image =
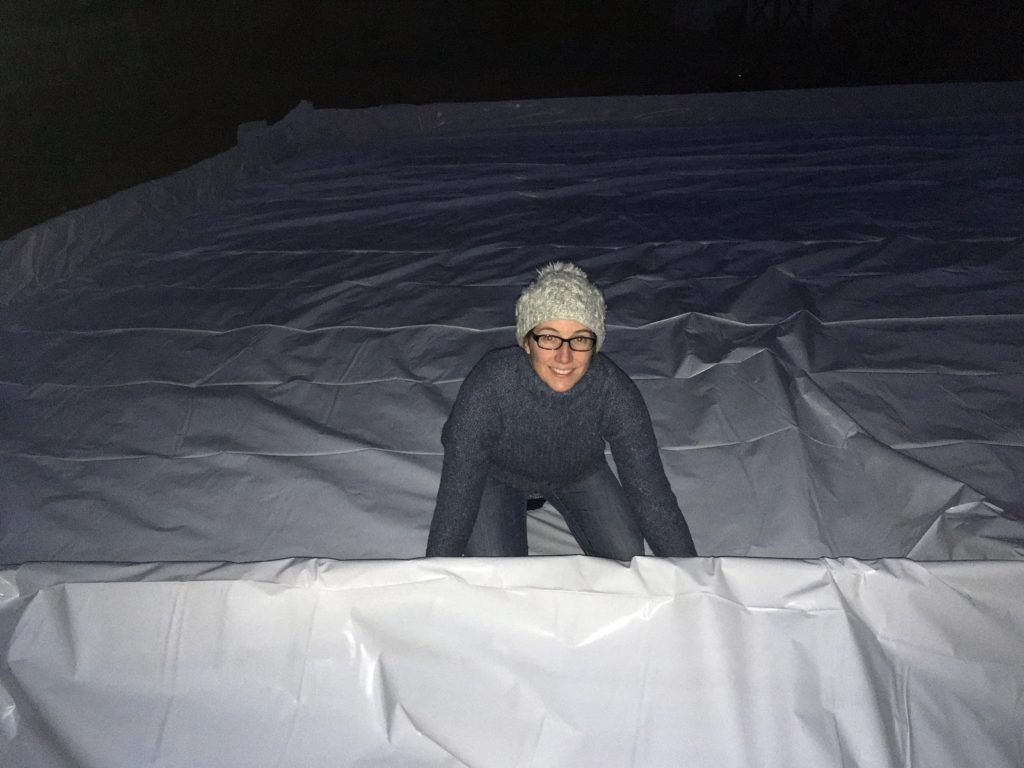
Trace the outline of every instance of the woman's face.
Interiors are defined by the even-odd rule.
[[[568,343],[564,343],[556,350],[542,349],[529,333],[522,345],[529,355],[534,370],[544,383],[557,392],[565,392],[571,389],[586,373],[593,355],[593,351],[580,352],[572,350]],[[577,336],[585,336],[594,337],[594,333],[584,325],[572,320],[549,320],[533,328],[533,333],[540,335],[552,335],[567,339]]]

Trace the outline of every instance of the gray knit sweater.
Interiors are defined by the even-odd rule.
[[[556,393],[539,378],[522,348],[510,347],[487,353],[466,377],[441,435],[445,451],[441,480],[427,546],[426,556],[462,556],[469,540],[488,475],[527,492],[540,494],[585,476],[604,462],[605,442],[610,445],[620,479],[646,541],[655,555],[684,557],[695,555],[690,532],[665,475],[646,404],[631,379],[605,356],[596,353],[586,373],[568,392]]]

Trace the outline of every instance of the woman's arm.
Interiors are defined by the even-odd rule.
[[[616,370],[617,375],[611,378],[611,390],[605,404],[606,438],[610,445],[621,483],[635,511],[642,532],[655,555],[662,557],[686,557],[697,556],[690,530],[665,474],[648,409],[637,387],[623,372]]]
[[[489,448],[500,433],[500,414],[495,402],[495,388],[483,361],[472,370],[463,383],[442,433],[444,457],[441,479],[427,543],[426,556],[459,557],[463,555],[474,526],[487,476]]]

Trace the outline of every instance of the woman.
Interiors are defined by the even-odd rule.
[[[575,265],[557,261],[541,269],[535,282],[525,289],[516,304],[516,335],[520,346],[496,350],[485,355],[466,377],[441,435],[445,451],[441,481],[427,545],[427,556],[526,556],[526,508],[529,497],[543,496],[564,518],[585,554],[623,560],[644,554],[644,538],[656,556],[695,556],[691,534],[665,475],[647,408],[637,388],[625,373],[599,352],[605,337],[605,305],[600,292]],[[611,448],[622,485],[611,471],[604,454],[606,442]]]

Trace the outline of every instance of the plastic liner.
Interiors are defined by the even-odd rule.
[[[5,765],[132,766],[146,765],[289,766],[331,765],[470,766],[656,766],[706,764],[729,766],[1016,766],[1021,764],[1024,612],[1018,593],[1005,588],[1024,579],[1024,563],[943,563],[708,559],[674,562],[643,558],[628,566],[584,557],[510,559],[499,567],[473,559],[347,563],[301,560],[242,566],[34,566],[7,573],[0,619],[6,642],[3,728]]]
[[[397,107],[351,113],[298,109],[278,126],[242,128],[238,149],[176,174],[12,237],[0,250],[0,651],[0,765],[658,765],[716,761],[723,765],[1021,765],[1021,561],[1024,554],[1024,390],[1022,249],[1024,197],[1023,85],[1003,84],[790,93]],[[651,410],[665,466],[703,558],[678,562],[638,559],[630,567],[578,557],[559,518],[544,506],[529,521],[529,560],[420,560],[441,466],[440,429],[463,376],[486,349],[512,344],[512,304],[536,269],[554,258],[576,260],[604,290],[609,307],[607,353],[638,382]]]

